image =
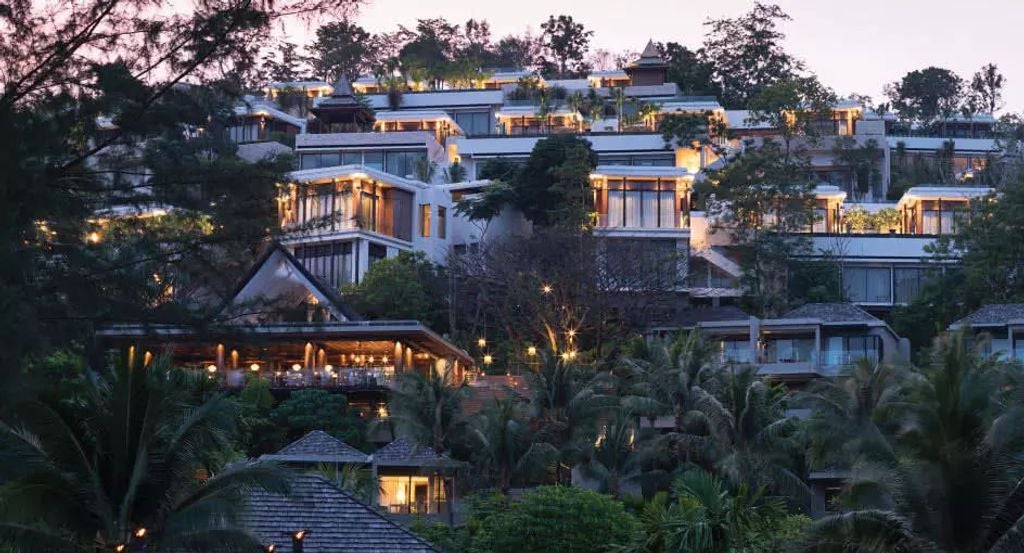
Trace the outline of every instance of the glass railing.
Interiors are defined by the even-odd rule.
[[[823,365],[831,367],[842,367],[851,366],[864,359],[874,362],[878,361],[881,353],[877,350],[871,350],[850,351],[846,350],[825,350],[821,355]]]

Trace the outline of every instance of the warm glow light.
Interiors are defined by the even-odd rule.
[[[492,356],[488,354],[489,355],[484,355],[483,360],[484,364],[489,365],[493,363],[493,358]]]
[[[292,365],[292,370],[298,372],[296,371],[300,371],[302,367],[300,364],[297,363]]]
[[[273,553],[276,551],[276,547],[274,544],[270,544],[266,546],[265,551],[267,553]]]
[[[333,365],[328,364],[326,365],[325,365],[324,369],[329,373],[333,372],[334,368]]]
[[[125,551],[127,547],[123,544],[119,544],[115,546],[114,551],[117,553],[121,553]]]
[[[537,348],[533,346],[529,346],[527,349],[527,354],[530,356],[535,356],[537,353]]]
[[[299,541],[303,540],[305,535],[305,530],[298,530],[300,531],[296,531],[293,535],[294,539],[298,540]]]
[[[147,532],[146,528],[142,527],[136,530],[134,534],[136,538],[143,538],[146,536]]]
[[[100,242],[102,238],[99,232],[94,231],[87,234],[87,240],[91,243],[96,244]]]
[[[406,499],[406,495],[405,484],[399,484],[397,491],[396,498],[399,504],[405,503]]]
[[[218,370],[217,369],[216,365],[210,364],[212,365],[208,365],[206,369],[211,374],[216,372]]]
[[[551,286],[545,283],[542,287],[542,292],[545,294],[550,294],[553,290]]]
[[[255,363],[252,363],[250,366],[250,370],[254,372],[255,372],[259,371],[260,367],[259,364]]]
[[[378,409],[377,413],[379,418],[387,418],[388,416],[388,410],[386,406],[386,405],[381,404],[378,408]]]
[[[565,361],[568,361],[569,359],[569,352],[564,352],[561,354],[561,358]]]
[[[567,331],[567,335],[571,338],[575,336],[576,335],[576,331],[574,329],[570,329]]]
[[[372,362],[373,364],[375,359],[373,355],[369,356],[369,360],[368,362],[372,364]]]
[[[487,343],[485,338],[479,338],[477,341],[477,345],[481,348],[486,347],[486,343]]]

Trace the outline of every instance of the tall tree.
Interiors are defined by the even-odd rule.
[[[722,91],[721,86],[715,79],[716,68],[713,61],[709,60],[699,51],[693,51],[675,42],[669,42],[659,46],[669,65],[668,74],[668,79],[677,84],[684,95],[706,95],[721,96]]]
[[[585,59],[593,32],[586,30],[583,24],[575,21],[572,16],[564,15],[555,16],[551,15],[547,21],[541,24],[542,33],[540,40],[542,49],[539,64],[545,76],[562,78],[566,78],[583,75],[588,69]]]
[[[287,477],[277,467],[255,464],[224,465],[235,429],[236,405],[220,395],[203,396],[206,376],[171,369],[165,357],[143,368],[140,361],[83,376],[72,396],[49,388],[6,398],[2,412],[0,470],[0,541],[21,551],[123,551],[117,547],[131,544],[130,548],[219,550],[261,546],[257,539],[232,523],[243,498],[249,490],[262,488],[281,493],[287,491]]]
[[[532,69],[535,65],[540,53],[540,47],[537,38],[528,33],[521,36],[510,35],[500,39],[495,47],[495,58],[494,63],[496,67]]]
[[[291,82],[303,80],[307,73],[303,58],[298,51],[298,46],[294,43],[285,41],[280,43],[276,48],[265,53],[262,61],[261,70],[265,80],[271,82]]]
[[[283,18],[316,13],[345,14],[355,3],[347,0],[289,0],[270,2],[209,1],[197,4],[194,10],[158,14],[147,1],[91,1],[50,5],[22,1],[17,8],[0,11],[0,69],[5,77],[0,99],[0,168],[0,202],[15,207],[0,222],[0,367],[17,372],[24,357],[54,344],[87,336],[93,324],[107,320],[154,320],[172,308],[181,316],[185,306],[171,302],[184,282],[177,282],[174,292],[163,283],[175,261],[214,253],[210,246],[224,246],[223,252],[250,252],[271,227],[256,209],[261,227],[234,233],[248,217],[227,217],[233,209],[254,209],[257,195],[272,191],[284,168],[270,163],[247,166],[238,159],[222,131],[233,115],[230,98],[215,99],[214,91],[182,82],[209,83],[240,58],[250,63],[255,47]],[[111,219],[106,209],[127,195],[126,209],[172,200],[173,217]],[[176,155],[150,172],[140,158],[158,148]],[[230,275],[222,261],[217,274]]]
[[[399,432],[408,436],[420,445],[428,447],[441,454],[449,449],[451,438],[457,427],[464,422],[462,414],[462,402],[468,392],[466,381],[458,379],[453,368],[447,364],[442,370],[431,370],[425,375],[415,372],[407,372],[402,374],[398,389],[393,394],[390,402],[391,420],[396,423]]]
[[[972,112],[985,112],[993,115],[1002,105],[1002,94],[1005,78],[994,63],[989,63],[974,74],[971,81],[968,96],[969,107]]]
[[[935,67],[929,67],[924,69],[912,71],[903,76],[899,81],[892,83],[886,87],[886,93],[892,103],[892,106],[905,120],[930,124],[956,114],[962,101],[963,81],[958,75],[947,69]]]
[[[519,399],[511,395],[507,397],[495,399],[484,406],[471,423],[473,441],[478,466],[485,469],[503,494],[507,494],[512,485],[539,481],[555,461],[557,453],[551,444],[532,441],[533,433],[529,426],[524,409]]]
[[[343,74],[351,80],[370,71],[370,34],[357,24],[346,20],[325,24],[316,30],[316,39],[309,47],[312,57],[311,63],[315,73],[319,78],[333,82]]]
[[[757,2],[751,11],[741,17],[710,20],[704,24],[708,29],[699,56],[704,63],[714,67],[714,81],[721,87],[723,104],[729,108],[742,108],[763,89],[777,82],[794,76],[803,69],[803,63],[784,50],[782,43],[785,36],[778,28],[781,23],[791,19],[778,5]]]
[[[937,242],[934,253],[939,262],[953,257],[959,259],[963,280],[956,290],[960,300],[955,303],[963,309],[970,310],[989,303],[1010,303],[1024,301],[1024,276],[1020,269],[1024,264],[1024,245],[1014,238],[1024,230],[1024,179],[1003,187],[1000,196],[980,199],[972,202],[968,211],[960,215],[955,234],[941,237]]]

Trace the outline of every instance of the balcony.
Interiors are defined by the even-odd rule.
[[[396,382],[394,366],[366,367],[347,367],[337,368],[328,366],[319,368],[297,366],[288,371],[280,370],[275,372],[265,371],[258,373],[256,377],[267,381],[272,389],[293,389],[314,388],[334,390],[381,390],[394,389]],[[225,371],[221,383],[222,387],[231,389],[244,387],[246,381],[242,370]]]

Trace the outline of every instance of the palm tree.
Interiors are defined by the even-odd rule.
[[[451,364],[446,364],[441,370],[430,370],[426,375],[411,371],[402,374],[399,387],[392,395],[389,404],[391,415],[389,422],[395,423],[399,431],[407,435],[420,445],[431,447],[437,453],[448,451],[450,438],[456,428],[462,421],[462,402],[469,390],[464,379],[457,378]]]
[[[895,411],[905,407],[904,384],[911,375],[902,368],[862,359],[837,379],[821,379],[813,384],[806,393],[793,394],[795,400],[811,409],[811,413],[803,425],[809,441],[809,461],[815,469],[838,468],[849,468],[853,460],[862,455],[869,455],[879,461],[894,460],[895,454],[884,435],[883,422]]]
[[[929,365],[921,370],[921,378],[908,382],[908,403],[895,414],[900,422],[884,434],[897,456],[889,461],[859,454],[842,498],[850,510],[818,521],[812,528],[799,550],[810,552],[851,551],[935,551],[953,553],[999,553],[1022,550],[1024,542],[1024,481],[1021,460],[1024,449],[1024,391],[1020,387],[1021,367],[978,356],[968,347],[966,337],[960,333],[939,338],[934,345]]]
[[[533,480],[551,466],[557,457],[557,450],[550,444],[531,441],[531,432],[519,401],[512,397],[495,399],[483,407],[472,423],[472,431],[478,447],[477,452],[482,465],[491,472],[502,494],[507,494],[514,481]]]
[[[755,366],[729,366],[703,387],[694,387],[694,408],[709,426],[711,440],[701,444],[711,449],[697,452],[712,457],[714,470],[734,485],[746,484],[758,487],[765,486],[770,492],[781,493],[795,499],[805,499],[808,493],[807,486],[793,468],[800,464],[799,454],[800,448],[796,438],[798,427],[798,419],[785,415],[786,393],[780,386],[766,383],[757,376]]]
[[[680,475],[674,483],[672,500],[662,491],[644,506],[639,517],[643,530],[631,544],[615,550],[621,553],[661,553],[676,552],[699,553],[720,553],[750,551],[777,551],[776,536],[784,536],[783,521],[787,518],[784,506],[778,499],[764,498],[762,490],[751,492],[744,485],[732,492],[721,480],[702,470],[696,469]]]
[[[286,474],[273,465],[240,463],[228,466],[218,459],[230,450],[238,406],[219,394],[199,390],[205,377],[171,369],[166,359],[158,359],[145,368],[124,363],[105,371],[87,373],[74,394],[32,393],[4,409],[0,421],[0,502],[3,506],[0,522],[0,540],[24,551],[115,551],[126,544],[143,540],[149,549],[221,550],[259,546],[259,541],[233,523],[243,500],[254,487],[283,494],[288,489]]]
[[[623,111],[624,105],[627,99],[626,90],[622,87],[615,87],[610,92],[612,98],[615,104],[616,109],[617,127],[617,131],[621,133],[623,122]]]
[[[610,388],[607,373],[597,374],[570,361],[563,360],[549,351],[540,351],[538,355],[539,363],[536,369],[527,375],[533,395],[532,401],[533,417],[536,428],[536,439],[553,445],[559,452],[560,462],[556,468],[561,481],[562,466],[572,466],[581,460],[585,445],[593,440],[595,433],[595,421],[618,405],[617,398],[603,392]]]
[[[620,497],[623,486],[637,481],[642,476],[642,461],[644,456],[640,453],[634,416],[624,409],[619,409],[616,415],[597,437],[587,457],[586,461],[580,464],[580,470],[585,477],[598,483],[600,491],[611,495],[616,498]]]

